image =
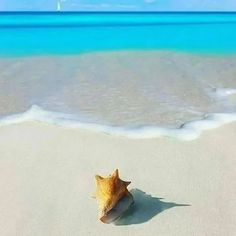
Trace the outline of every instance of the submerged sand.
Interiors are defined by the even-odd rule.
[[[212,55],[185,53],[181,52],[153,50],[149,51],[124,51],[88,53],[72,56],[44,56],[9,58],[0,57],[0,119],[9,115],[21,113],[29,109],[32,105],[36,105],[47,111],[75,115],[75,119],[81,122],[90,122],[100,124],[120,126],[136,126],[149,125],[176,128],[187,122],[202,119],[207,113],[236,113],[236,82],[235,78],[236,72],[236,55]]]
[[[68,129],[36,122],[29,122],[20,124],[0,127],[0,135],[0,235],[44,236],[51,235],[147,235],[158,235],[169,236],[176,235],[187,236],[192,235],[231,236],[236,234],[236,206],[235,202],[236,190],[235,152],[236,124],[234,123],[206,132],[197,140],[186,142],[168,138],[162,138],[142,140],[135,140],[76,129]],[[107,175],[115,169],[119,167],[121,178],[132,181],[131,187],[137,206],[115,225],[105,225],[97,220],[97,204],[91,197],[95,187],[94,174]]]

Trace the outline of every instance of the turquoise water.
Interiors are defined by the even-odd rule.
[[[131,13],[0,13],[0,55],[16,56],[37,55],[70,54],[75,54],[94,51],[138,49],[161,49],[199,52],[208,53],[236,53],[236,13]]]

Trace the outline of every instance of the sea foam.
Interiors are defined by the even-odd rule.
[[[236,95],[236,89],[226,88],[217,88],[219,89],[215,89],[215,92],[217,96],[221,98],[223,97],[227,97],[231,95]]]
[[[21,123],[29,121],[37,121],[60,126],[67,128],[75,129],[77,128],[91,131],[96,132],[102,132],[108,134],[117,136],[121,136],[133,139],[148,139],[160,137],[164,136],[167,137],[174,138],[185,141],[190,141],[196,139],[200,136],[203,131],[220,127],[222,125],[236,121],[236,113],[223,113],[207,114],[200,120],[185,123],[178,128],[167,128],[155,126],[146,126],[132,127],[112,126],[85,122],[81,122],[79,118],[73,115],[60,113],[58,112],[47,111],[36,105],[33,105],[30,109],[23,113],[19,114],[11,115],[0,119],[0,126],[15,124]]]

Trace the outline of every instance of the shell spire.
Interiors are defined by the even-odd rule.
[[[97,200],[99,206],[100,214],[100,220],[105,223],[109,223],[120,217],[123,212],[126,211],[133,202],[133,198],[129,191],[128,192],[127,186],[132,182],[128,181],[124,181],[120,179],[118,169],[116,169],[113,174],[108,176],[109,177],[103,177],[99,175],[95,176],[97,188],[96,189],[95,197]]]

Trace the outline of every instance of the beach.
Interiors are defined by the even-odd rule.
[[[203,236],[232,236],[236,234],[236,168],[235,156],[236,121],[236,13],[187,13],[97,12],[10,12],[0,14],[0,236],[57,236],[118,235]],[[107,176],[118,169],[122,180],[132,181],[128,187],[134,199],[134,204],[113,224],[103,224],[98,218],[98,205],[93,196],[96,188],[95,175]]]
[[[235,123],[228,124],[220,128],[204,132],[200,138],[193,141],[182,141],[165,137],[153,139],[131,139],[78,129],[71,129],[32,121],[19,124],[0,127],[0,148],[0,206],[1,212],[0,229],[1,235],[126,235],[220,235],[234,235],[236,231],[235,222],[236,215],[235,196],[235,180],[236,176],[234,155],[235,151],[236,127]],[[96,202],[91,196],[95,189],[95,174],[106,176],[117,168],[119,169],[121,178],[132,182],[129,188],[133,194],[136,202],[135,208],[124,218],[114,224],[107,225],[99,222]]]

